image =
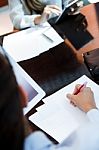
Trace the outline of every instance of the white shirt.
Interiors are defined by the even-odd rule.
[[[24,0],[8,0],[10,11],[10,17],[15,28],[20,29],[28,27],[34,26],[34,20],[36,16],[37,18],[37,15],[35,11],[32,12],[32,16],[30,13],[27,7],[24,2]],[[46,5],[56,4],[61,8],[66,6],[70,0],[41,0],[45,2],[44,3],[48,4]],[[99,0],[87,0],[83,0],[86,4],[86,1],[88,2],[88,1],[92,3],[98,2]]]
[[[63,143],[55,145],[41,132],[39,131],[33,133],[26,138],[24,144],[24,150],[99,150],[99,110],[93,109],[87,113],[88,119],[89,117],[89,122],[86,122],[88,123],[82,125],[78,130],[73,133],[66,139],[65,139]]]
[[[37,18],[37,15],[35,11],[32,11],[32,16],[30,13],[27,7],[24,2],[24,0],[8,0],[8,2],[10,10],[10,17],[14,26],[15,27],[19,29],[26,28],[24,27],[29,27],[34,25],[34,20],[36,16]],[[61,9],[62,7],[62,0],[43,0],[46,5],[57,4]],[[63,3],[66,3],[64,2],[68,0],[63,0]]]

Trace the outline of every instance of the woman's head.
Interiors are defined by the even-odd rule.
[[[18,88],[18,84],[17,84],[16,80],[12,67],[7,58],[0,53],[0,148],[1,146],[4,150],[6,148],[12,150],[22,150],[24,138],[24,130],[23,119],[23,115],[21,105],[19,92]]]

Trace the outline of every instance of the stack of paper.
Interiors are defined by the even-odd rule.
[[[3,47],[7,52],[16,62],[28,59],[35,57],[44,52],[49,50],[51,48],[63,42],[63,40],[55,30],[47,23],[46,22],[45,26],[37,26],[21,31],[4,37],[3,43]]]
[[[88,121],[88,119],[86,116],[86,114],[76,107],[70,104],[69,100],[66,98],[66,94],[68,93],[72,93],[76,84],[83,84],[86,80],[87,82],[87,86],[91,87],[91,88],[94,92],[95,99],[98,109],[99,107],[99,93],[98,95],[99,90],[99,86],[87,77],[88,76],[83,75],[83,76],[69,85],[60,90],[48,97],[44,99],[43,100],[43,101],[45,104],[37,108],[37,112],[31,116],[30,117],[29,119],[35,124],[43,130],[50,135],[56,140],[60,143],[61,142],[71,134],[83,123]]]

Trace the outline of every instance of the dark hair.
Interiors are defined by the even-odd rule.
[[[32,10],[36,11],[36,13],[41,14],[43,11],[45,6],[44,2],[43,4],[40,0],[25,0],[25,2],[30,11],[32,12]]]
[[[4,57],[0,52],[0,146],[3,150],[7,149],[14,150],[21,150],[23,149],[24,135],[24,129],[23,118],[23,114],[21,106],[20,98],[18,90],[18,84],[17,84],[15,76],[11,65],[7,59],[8,58]]]

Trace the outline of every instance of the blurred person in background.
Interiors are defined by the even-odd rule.
[[[10,10],[10,17],[12,21],[13,25],[16,29],[20,29],[33,26],[38,25],[45,22],[56,15],[60,15],[62,12],[62,11],[68,4],[71,0],[8,0],[8,2]],[[84,5],[86,5],[90,3],[94,3],[99,1],[97,0],[82,0],[82,3],[81,0],[80,1],[81,8]]]

